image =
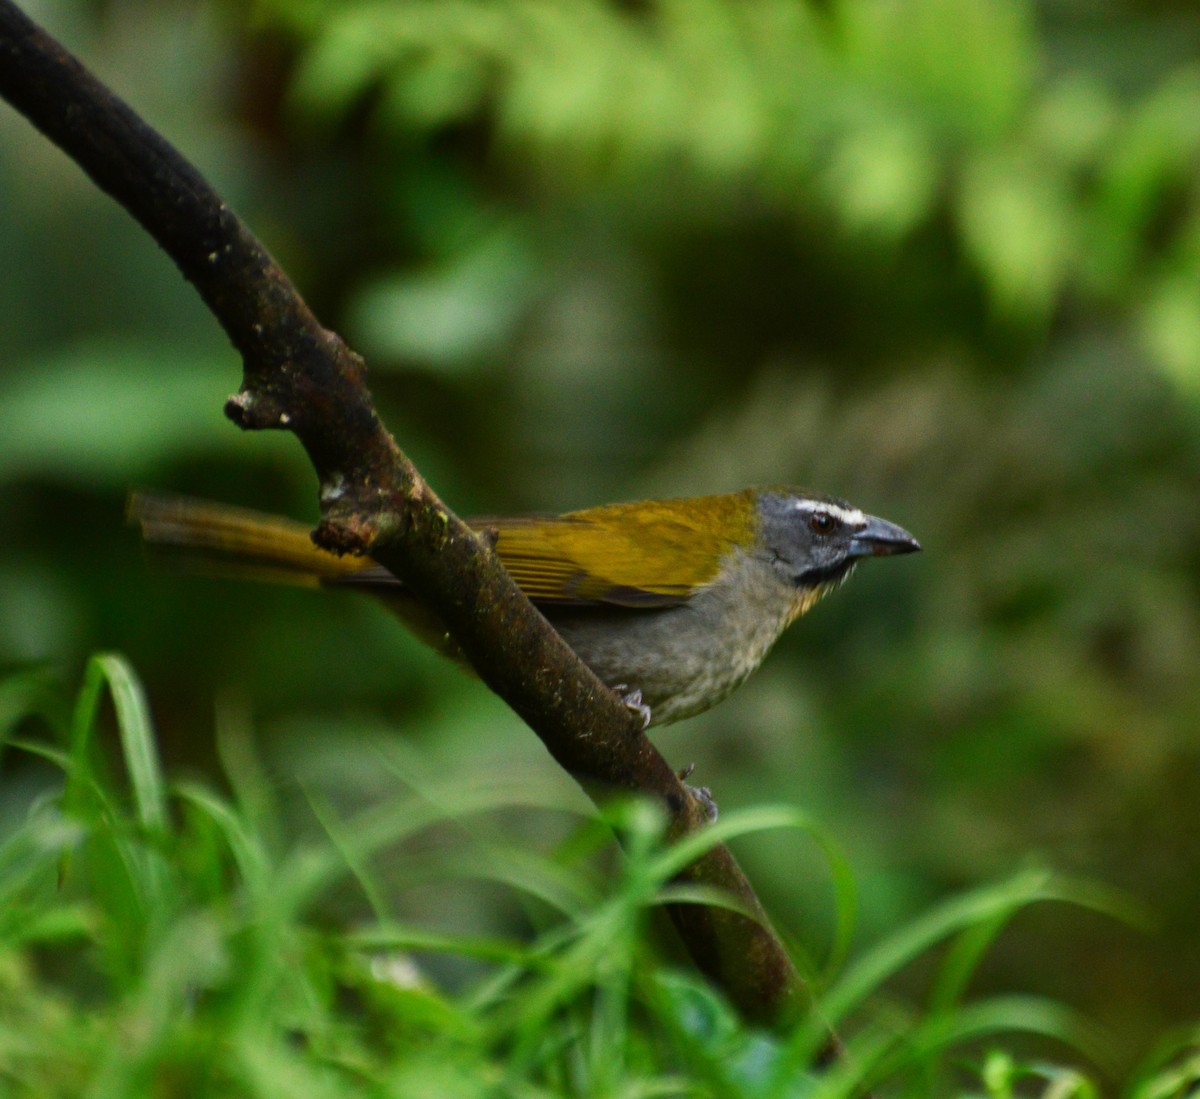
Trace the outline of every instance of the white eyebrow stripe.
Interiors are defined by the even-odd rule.
[[[798,500],[794,506],[799,510],[805,510],[811,512],[824,511],[850,526],[857,526],[866,524],[866,516],[862,511],[856,508],[846,508],[836,504],[824,501]]]

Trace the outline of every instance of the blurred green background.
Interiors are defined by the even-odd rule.
[[[1036,860],[1128,890],[1155,914],[1149,934],[1071,909],[1024,913],[979,974],[980,988],[1048,993],[1112,1026],[1121,1060],[1133,1060],[1159,1032],[1200,1016],[1200,22],[1192,4],[982,0],[464,0],[460,2],[265,0],[250,6],[171,0],[43,1],[24,5],[196,162],[274,251],[323,319],[365,355],[387,424],[446,500],[460,512],[541,510],[788,481],[843,496],[914,531],[927,550],[917,558],[871,566],[791,632],[755,679],[717,710],[656,735],[671,761],[691,763],[725,808],[775,800],[806,807],[846,846],[863,896],[859,942],[869,942],[945,894]],[[506,769],[570,789],[530,732],[484,689],[425,652],[368,602],[161,573],[148,565],[121,514],[128,489],[148,485],[314,518],[314,478],[290,435],[241,436],[220,414],[240,364],[195,295],[136,225],[20,117],[0,109],[0,657],[4,669],[47,663],[69,683],[97,647],[123,650],[144,677],[173,771],[214,770],[214,722],[250,723],[282,787],[298,782],[354,805],[384,791],[374,746],[397,738],[434,769]],[[780,926],[819,956],[830,938],[826,871],[794,836],[763,836],[738,851]],[[10,757],[0,777],[4,816],[20,811],[46,776]],[[451,907],[436,917],[488,925],[512,913]]]

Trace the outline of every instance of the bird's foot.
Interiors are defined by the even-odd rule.
[[[652,715],[650,707],[644,703],[641,690],[637,689],[630,690],[627,684],[618,684],[611,689],[619,696],[625,707],[640,717],[642,721],[642,731],[648,728],[651,722]]]
[[[693,787],[685,781],[695,771],[696,764],[692,762],[676,774],[678,778],[690,795],[700,803],[704,810],[705,815],[709,823],[714,823],[718,818],[718,807],[708,787]]]

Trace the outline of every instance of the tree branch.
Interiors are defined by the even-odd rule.
[[[8,0],[0,0],[0,93],[144,226],[199,292],[244,360],[242,389],[226,403],[226,414],[244,429],[282,428],[293,432],[307,451],[319,479],[322,518],[313,539],[330,550],[367,553],[397,575],[437,611],[482,679],[534,729],[552,755],[597,800],[613,790],[651,795],[666,805],[674,837],[702,828],[705,814],[620,701],[578,659],[517,588],[490,549],[443,504],[383,427],[366,387],[364,363],[338,336],[322,327],[272,257],[190,163]],[[812,1008],[808,992],[731,853],[717,846],[682,872],[681,880],[724,890],[746,915],[717,906],[673,906],[671,916],[698,967],[716,982],[749,1020],[781,1024]]]

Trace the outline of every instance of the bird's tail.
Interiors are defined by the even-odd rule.
[[[339,557],[318,548],[311,539],[308,527],[301,523],[235,507],[165,494],[135,492],[129,499],[126,515],[139,528],[146,543],[165,556],[206,572],[314,587],[342,580],[375,566],[368,558],[352,555]]]

